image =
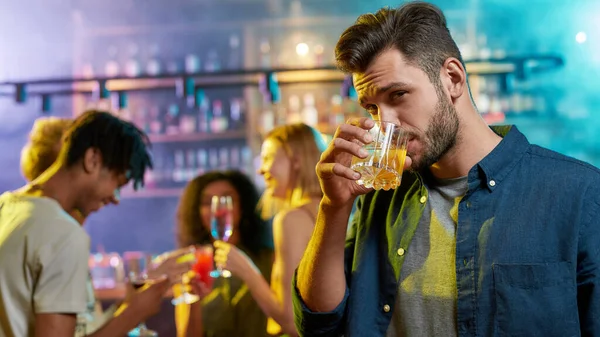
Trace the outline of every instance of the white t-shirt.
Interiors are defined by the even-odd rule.
[[[86,311],[88,299],[86,284],[88,277],[89,236],[76,220],[67,214],[55,200],[51,198],[24,196],[8,192],[0,196],[0,316],[0,337],[14,336],[25,337],[34,336],[35,313],[78,313]]]

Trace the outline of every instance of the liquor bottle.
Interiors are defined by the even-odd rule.
[[[175,183],[179,183],[183,181],[184,181],[185,167],[185,156],[184,151],[179,149],[174,152],[174,168],[172,174],[172,178]]]
[[[194,178],[197,170],[197,164],[196,151],[193,149],[189,149],[187,150],[186,151],[186,162],[184,176],[184,181],[188,181]]]
[[[300,111],[300,100],[299,96],[295,95],[290,95],[288,102],[289,106],[289,111],[287,121],[288,124],[299,123],[297,122],[302,122],[302,117]]]
[[[108,49],[108,54],[109,58],[106,64],[105,63],[105,68],[104,72],[106,77],[115,77],[119,76],[120,72],[120,69],[119,64],[117,60],[117,56],[118,52],[117,47],[113,45],[111,45]]]
[[[226,117],[223,112],[223,106],[221,100],[213,100],[212,110],[211,131],[214,133],[222,133],[228,129],[228,121]]]
[[[199,102],[198,115],[197,117],[198,121],[198,133],[206,133],[210,132],[211,121],[212,119],[212,115],[210,107],[210,101],[208,97],[202,96]]]
[[[198,114],[194,106],[192,101],[190,104],[184,104],[185,107],[182,112],[179,122],[179,128],[182,133],[189,134],[196,132],[197,118]]]
[[[220,70],[221,68],[220,63],[219,56],[216,50],[214,49],[210,49],[212,50],[209,50],[205,64],[205,71],[210,72],[215,72]]]
[[[141,75],[141,65],[139,59],[139,48],[137,44],[134,43],[129,45],[128,49],[129,57],[125,65],[125,75],[129,77],[137,77]]]
[[[198,148],[196,155],[197,169],[196,174],[199,175],[203,174],[207,171],[208,161],[207,152],[205,149],[201,148],[199,150]]]
[[[159,59],[159,46],[156,44],[152,44],[149,48],[149,58],[146,65],[146,73],[151,76],[155,76],[160,75],[162,70],[161,67],[161,63]]]
[[[227,65],[227,69],[234,70],[241,69],[242,67],[241,61],[242,57],[240,47],[240,37],[236,34],[232,34],[229,38],[229,56]]]
[[[191,54],[186,55],[185,60],[185,72],[189,74],[200,72],[201,68],[201,61],[199,57],[195,54],[189,53]]]
[[[230,119],[229,128],[232,130],[243,130],[245,127],[244,123],[246,119],[245,116],[246,115],[244,109],[245,108],[243,99],[239,98],[234,98],[230,100]]]
[[[168,106],[167,112],[165,116],[165,134],[178,134],[180,131],[179,125],[180,113],[180,109],[178,105],[173,103]]]
[[[268,69],[272,67],[271,58],[271,47],[268,39],[264,37],[260,39],[260,59],[259,64],[260,62],[260,67],[264,69]]]
[[[315,99],[313,93],[306,93],[304,96],[304,106],[301,113],[302,117],[302,121],[306,124],[315,128],[318,124],[318,112],[315,106]]]

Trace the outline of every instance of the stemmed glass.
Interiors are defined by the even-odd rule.
[[[154,283],[159,280],[147,274],[146,268],[148,261],[148,256],[141,256],[134,259],[128,260],[128,280],[135,290],[141,289],[146,285]],[[137,327],[128,333],[128,337],[158,337],[158,332],[148,329],[144,322],[140,322]]]
[[[188,285],[190,281],[190,276],[188,271],[182,275],[180,286],[183,292],[178,296],[172,299],[171,303],[174,305],[187,304],[191,304],[196,302],[200,300],[200,297],[194,294],[190,293]],[[194,246],[186,247],[186,253],[181,256],[177,258],[176,263],[185,263],[187,262],[193,264],[197,263],[196,253],[196,249]]]
[[[212,196],[211,203],[211,234],[214,239],[226,242],[229,240],[233,232],[233,204],[231,196]],[[210,276],[214,278],[222,277],[227,278],[231,277],[231,271],[225,270],[218,266],[216,270],[211,271]]]

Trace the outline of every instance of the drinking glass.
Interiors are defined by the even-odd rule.
[[[174,305],[187,304],[191,304],[196,302],[200,300],[199,296],[196,295],[189,292],[190,275],[188,271],[182,275],[182,278],[180,284],[182,291],[180,295],[172,299],[171,303]],[[185,248],[186,253],[181,256],[177,258],[176,263],[189,263],[196,264],[196,249],[193,245],[189,247]]]
[[[209,289],[212,288],[214,278],[211,277],[210,274],[213,269],[214,264],[213,259],[213,249],[212,245],[202,245],[196,247],[196,262],[193,266],[192,269],[194,273]]]
[[[211,234],[214,239],[227,242],[233,233],[233,205],[231,196],[213,196],[211,200]],[[210,275],[215,278],[222,277],[227,278],[231,276],[231,272],[220,267],[217,267],[217,269],[212,271]]]
[[[146,271],[149,258],[144,255],[139,255],[139,257],[130,257],[126,260],[128,272],[128,280],[135,290],[140,289],[146,285],[157,282],[158,279],[150,276]],[[148,329],[144,322],[140,322],[137,327],[128,333],[128,337],[158,337],[158,332]]]
[[[362,175],[356,182],[360,185],[377,190],[383,189],[384,190],[394,189],[400,186],[407,149],[407,133],[399,126],[389,122],[375,121],[375,125],[369,132],[373,138],[372,142],[363,146],[363,149],[367,151],[368,155],[366,158],[353,157],[351,168]]]

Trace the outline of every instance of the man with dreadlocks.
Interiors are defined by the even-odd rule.
[[[52,166],[29,184],[18,190],[0,195],[0,337],[11,336],[44,336],[71,337],[75,335],[76,314],[86,310],[87,300],[86,282],[88,275],[87,258],[89,254],[89,237],[77,221],[69,215],[79,213],[84,218],[114,200],[115,192],[132,180],[135,189],[143,184],[144,171],[152,166],[148,150],[149,144],[147,136],[133,125],[106,112],[88,111],[75,120],[65,133],[64,142],[57,159]],[[111,321],[91,336],[111,336],[124,335],[139,322],[158,311],[161,297],[171,284],[165,279],[131,298],[118,318]]]

